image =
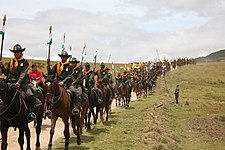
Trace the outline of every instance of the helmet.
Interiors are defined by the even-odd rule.
[[[19,44],[15,44],[12,50],[10,49],[8,49],[12,52],[19,51],[23,52],[25,49],[26,48],[21,48],[23,47]]]
[[[59,53],[58,56],[63,57],[70,57],[72,55],[69,55],[67,51],[62,51],[60,55]]]
[[[68,61],[71,63],[79,63],[81,61],[76,61],[78,60],[74,57]]]

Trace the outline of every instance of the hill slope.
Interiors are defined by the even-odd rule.
[[[195,59],[197,62],[210,62],[221,61],[225,61],[225,50],[221,50],[214,52],[204,57],[199,57]]]

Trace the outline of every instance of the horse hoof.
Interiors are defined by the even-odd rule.
[[[77,141],[77,144],[80,145],[81,145],[81,141]]]

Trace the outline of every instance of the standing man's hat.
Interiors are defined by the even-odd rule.
[[[23,47],[19,44],[15,44],[17,45],[14,45],[13,49],[8,49],[12,52],[19,51],[23,52],[25,49],[26,48],[21,48]]]
[[[60,55],[59,53],[58,56],[63,57],[70,57],[72,55],[69,55],[67,51],[62,51]]]

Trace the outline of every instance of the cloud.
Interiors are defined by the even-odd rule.
[[[88,11],[87,9],[69,8],[42,9],[37,12],[30,18],[21,19],[17,17],[7,19],[6,34],[4,46],[4,56],[12,56],[8,49],[13,47],[14,44],[18,43],[27,48],[25,52],[25,57],[47,59],[47,53],[48,31],[49,25],[53,25],[53,43],[51,49],[51,60],[59,60],[58,53],[61,53],[61,47],[64,31],[66,34],[66,45],[67,51],[72,45],[72,54],[80,60],[81,54],[84,43],[86,43],[87,61],[93,61],[94,54],[97,49],[98,53],[98,61],[102,61],[107,62],[111,53],[111,61],[115,62],[127,62],[140,61],[158,57],[156,53],[156,48],[161,56],[166,56],[170,58],[179,56],[190,57],[197,57],[217,49],[224,48],[225,35],[224,24],[224,5],[223,1],[180,1],[164,0],[154,1],[142,0],[138,1],[130,0],[104,4],[108,10],[103,10],[95,9]],[[99,4],[97,2],[93,7]],[[114,4],[112,8],[109,7]]]

